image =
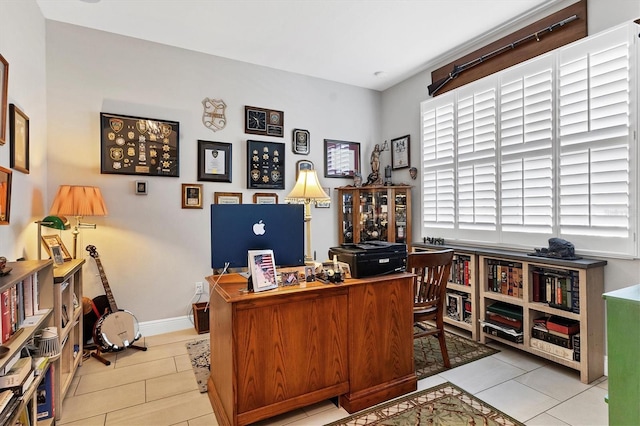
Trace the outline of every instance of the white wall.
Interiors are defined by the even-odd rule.
[[[10,217],[10,224],[0,226],[0,256],[5,256],[10,262],[22,257],[35,258],[37,227],[33,222],[42,218],[46,209],[47,141],[45,42],[45,21],[35,0],[11,1],[0,1],[0,52],[9,64],[8,102],[14,104],[29,117],[30,139],[30,175],[13,170],[13,175]],[[0,166],[10,169],[9,121],[7,112],[7,126],[6,143],[0,146]],[[30,250],[25,249],[30,246]]]
[[[427,87],[431,82],[431,72],[459,56],[471,52],[488,42],[484,41],[480,44],[467,46],[465,50],[458,51],[436,63],[430,64],[425,70],[389,89],[382,93],[383,138],[392,138],[406,134],[411,134],[411,152],[412,164],[420,169],[419,159],[421,138],[420,129],[420,103],[429,98]],[[588,33],[593,34],[613,26],[640,18],[640,0],[588,0]],[[613,259],[607,259],[608,264],[605,270],[605,292],[637,284],[640,280],[640,260],[636,261]],[[414,220],[413,241],[421,241],[424,236],[420,224],[420,175],[417,180],[412,181],[415,185],[413,209],[412,213]],[[576,1],[565,1],[537,16],[530,16],[521,27],[567,6]],[[492,41],[504,36],[513,31],[506,29],[504,33],[493,35]],[[439,235],[429,235],[434,237]]]
[[[48,192],[52,198],[60,184],[96,185],[101,188],[109,211],[109,216],[84,219],[98,224],[97,230],[83,229],[78,249],[86,256],[85,245],[92,244],[96,246],[117,303],[135,314],[139,322],[185,315],[197,281],[210,274],[209,206],[215,192],[243,192],[243,203],[251,203],[254,192],[277,192],[281,203],[294,185],[296,160],[313,160],[323,185],[332,188],[352,183],[350,179],[324,179],[323,138],[361,142],[364,170],[368,169],[369,145],[380,140],[380,93],[374,91],[276,70],[56,22],[47,22],[47,100],[49,148]],[[144,177],[150,183],[148,196],[133,195],[133,182],[141,176],[110,175],[100,174],[99,112],[105,112],[177,121],[180,125],[180,178]],[[181,209],[181,183],[197,183],[197,139],[233,143],[232,183],[203,182],[205,207],[201,209]],[[266,140],[285,143],[286,179],[285,191],[246,190],[246,139]],[[284,111],[285,138],[251,136],[244,133],[244,105],[272,108]],[[313,248],[324,261],[329,247],[337,244],[336,192],[332,191],[334,206],[330,209],[312,209]],[[202,100],[206,97],[223,99],[227,105],[227,126],[214,134],[202,124]],[[311,155],[294,155],[291,150],[291,133],[294,128],[308,129],[311,136]],[[93,295],[103,293],[94,260],[87,258],[84,292]],[[71,232],[65,232],[62,237],[70,249]]]

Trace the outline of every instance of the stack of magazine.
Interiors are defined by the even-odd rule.
[[[523,333],[522,322],[523,318],[522,307],[517,306],[502,302],[496,302],[486,308],[485,319],[482,323],[484,332],[509,341],[517,343],[523,343]]]

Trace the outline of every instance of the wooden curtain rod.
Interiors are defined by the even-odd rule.
[[[477,58],[460,65],[454,65],[452,71],[444,78],[435,82],[428,86],[429,95],[433,95],[445,86],[450,81],[456,78],[460,73],[484,62],[507,51],[514,49],[521,44],[531,40],[540,41],[540,36],[547,33],[552,32],[555,28],[560,28],[569,23],[579,18],[575,14],[563,20],[541,29],[520,39],[515,41]]]

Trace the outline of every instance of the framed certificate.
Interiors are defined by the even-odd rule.
[[[410,135],[405,135],[405,136],[391,140],[391,146],[392,168],[395,169],[399,169],[406,168],[410,167]]]
[[[198,181],[232,182],[231,168],[232,160],[232,146],[230,143],[216,142],[202,140],[198,140]]]

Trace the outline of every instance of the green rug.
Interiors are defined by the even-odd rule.
[[[414,340],[414,358],[416,373],[418,380],[435,375],[448,369],[444,367],[438,339],[432,336],[427,336],[422,338]],[[499,350],[491,348],[485,345],[457,335],[449,332],[445,332],[445,340],[451,365],[451,369],[499,352]]]
[[[414,340],[414,354],[416,373],[418,380],[434,375],[446,370],[443,363],[438,340],[432,336],[428,336]],[[452,368],[468,363],[493,354],[500,351],[449,332],[445,332],[445,338]],[[205,393],[207,389],[207,382],[209,374],[210,361],[209,338],[187,343],[186,345],[200,392]]]
[[[325,426],[360,426],[375,425],[394,426],[417,425],[484,425],[488,426],[499,425],[514,425],[523,426],[523,424],[471,395],[451,383],[445,383],[429,389],[410,394],[365,410]]]

